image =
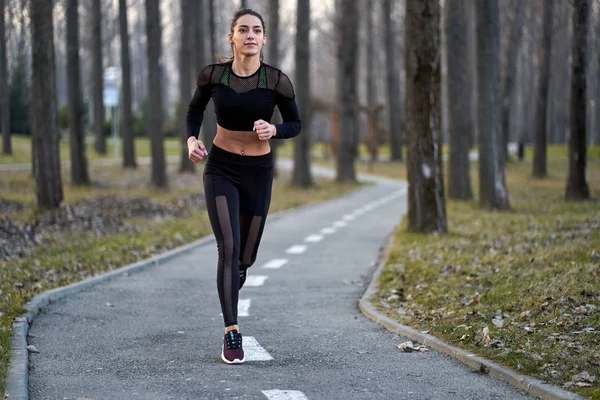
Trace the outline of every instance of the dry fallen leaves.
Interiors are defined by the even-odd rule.
[[[402,350],[406,352],[424,352],[429,350],[426,346],[422,345],[417,345],[415,346],[412,341],[405,341],[407,342],[400,343],[397,347]]]

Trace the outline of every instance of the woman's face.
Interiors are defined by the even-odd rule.
[[[246,56],[259,55],[262,47],[266,43],[266,39],[260,19],[258,17],[247,14],[238,18],[238,19],[232,33],[229,34],[229,40],[233,45],[237,53]]]

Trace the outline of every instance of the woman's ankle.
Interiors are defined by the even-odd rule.
[[[229,331],[233,330],[237,330],[239,334],[239,326],[237,325],[230,325],[232,326],[225,327],[225,333],[226,335]]]

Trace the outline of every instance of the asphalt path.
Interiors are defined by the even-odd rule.
[[[29,390],[31,399],[242,399],[300,400],[305,399],[521,399],[529,397],[494,378],[473,371],[456,360],[435,351],[407,353],[395,347],[406,339],[388,331],[364,317],[356,307],[374,270],[374,264],[387,237],[406,211],[406,184],[378,178],[356,192],[324,203],[295,210],[267,223],[257,261],[249,271],[249,279],[240,293],[240,324],[247,360],[243,365],[226,365],[219,359],[224,331],[216,287],[216,245],[214,241],[138,273],[108,281],[54,303],[33,320],[28,340],[40,353],[30,353]]]

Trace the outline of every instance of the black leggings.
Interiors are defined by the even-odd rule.
[[[217,285],[225,326],[236,325],[240,271],[248,268],[255,262],[270,203],[273,178],[273,160],[272,153],[260,156],[248,156],[240,155],[223,150],[212,144],[203,177],[204,189],[207,209],[213,231],[217,242],[218,254],[218,262]]]

